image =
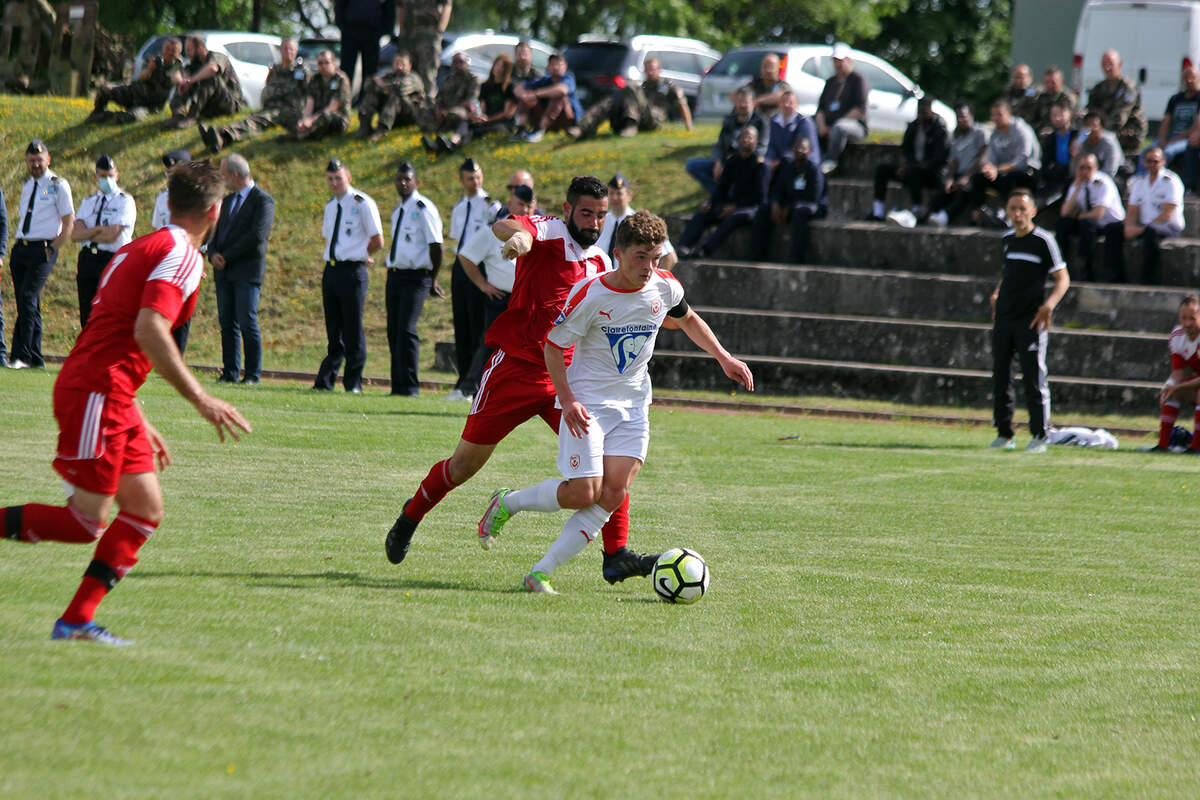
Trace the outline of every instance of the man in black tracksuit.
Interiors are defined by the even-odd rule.
[[[1006,207],[1007,217],[1013,228],[1003,237],[1004,265],[1002,278],[990,298],[993,311],[993,372],[994,422],[999,435],[989,446],[998,449],[1014,449],[1013,413],[1015,406],[1015,393],[1011,380],[1012,356],[1017,355],[1020,361],[1032,438],[1025,452],[1038,453],[1046,451],[1046,430],[1050,409],[1045,356],[1052,311],[1066,293],[1070,283],[1065,263],[1053,234],[1032,224],[1037,208],[1030,190],[1019,189],[1011,194]],[[1048,274],[1055,283],[1048,297],[1044,293]]]

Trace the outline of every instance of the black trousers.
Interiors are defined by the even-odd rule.
[[[345,365],[343,384],[347,391],[360,390],[367,354],[363,321],[363,315],[368,285],[367,262],[355,261],[338,261],[326,265],[322,278],[322,295],[327,336],[327,354],[320,365],[314,385],[316,389],[333,390],[344,359]]]
[[[1104,228],[1105,242],[1104,268],[1107,280],[1111,282],[1126,282],[1126,270],[1124,252],[1124,222],[1114,222]],[[1161,284],[1160,241],[1167,237],[1158,229],[1148,226],[1137,238],[1141,240],[1142,248],[1142,265],[1138,283],[1154,285]]]
[[[393,395],[415,396],[419,395],[419,340],[417,324],[432,286],[432,277],[427,269],[389,269],[386,284],[387,337],[389,344],[391,365],[390,369],[391,391]]]
[[[104,270],[114,253],[103,250],[92,251],[90,247],[85,247],[79,254],[76,279],[80,324],[81,330],[86,323],[90,315],[91,305],[96,293]]]
[[[941,175],[938,171],[914,165],[907,165],[906,174],[900,179],[896,174],[901,166],[893,162],[883,162],[876,167],[874,178],[874,200],[881,202],[885,201],[888,181],[897,180],[908,189],[912,207],[920,206],[923,199],[923,189],[928,188],[935,189],[943,184]]]
[[[1050,413],[1050,398],[1045,360],[1048,338],[1046,330],[1039,332],[1029,327],[1032,319],[998,319],[994,323],[992,337],[994,413],[993,421],[1000,437],[1013,438],[1013,417],[1016,400],[1011,371],[1014,354],[1019,360],[1025,397],[1030,419],[1029,424],[1031,435],[1044,438]]]
[[[506,294],[501,299],[494,299],[483,294],[484,307],[483,336],[474,354],[466,380],[467,384],[477,390],[482,377],[482,371],[494,352],[485,342],[487,331],[498,316],[507,309],[510,295]]]
[[[751,224],[756,212],[755,208],[737,209],[723,218],[719,217],[717,209],[712,209],[695,214],[689,221],[680,240],[681,246],[692,247],[710,225],[717,224],[716,229],[700,244],[700,249],[706,254],[712,254],[738,227]]]
[[[977,173],[966,187],[950,194],[942,193],[932,210],[944,210],[951,221],[964,210],[979,208],[983,203],[988,189],[992,189],[1004,198],[1016,188],[1027,188],[1032,190],[1036,184],[1036,176],[1032,169],[1019,170],[996,176],[996,181],[989,181],[981,174]]]
[[[12,249],[10,256],[10,268],[12,276],[17,314],[9,360],[19,360],[32,367],[45,367],[41,349],[42,323],[40,304],[41,292],[54,266],[58,254],[42,243],[23,244],[20,240]]]
[[[377,28],[354,25],[348,25],[341,28],[340,59],[341,68],[353,84],[355,76],[356,62],[361,54],[362,62],[361,84],[365,84],[377,72],[379,56],[379,41],[381,33]]]
[[[790,239],[790,263],[801,264],[806,262],[809,236],[809,228],[811,221],[819,216],[819,210],[804,204],[798,204],[789,209]],[[752,248],[751,259],[757,261],[765,261],[769,259],[772,240],[771,234],[773,226],[771,218],[771,203],[766,203],[759,207],[754,219],[752,231]]]
[[[468,277],[456,256],[452,270],[451,281],[451,292],[455,345],[456,367],[458,378],[455,388],[465,395],[473,395],[478,387],[470,383],[470,367],[476,351],[482,343],[484,331],[484,301],[486,297]]]
[[[1078,236],[1078,257],[1083,263],[1083,276],[1088,281],[1097,280],[1093,260],[1098,240],[1102,229],[1097,219],[1082,219],[1075,217],[1060,217],[1056,224],[1056,238],[1064,258],[1069,259],[1071,236]]]

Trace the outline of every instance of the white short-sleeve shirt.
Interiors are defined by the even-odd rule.
[[[1184,223],[1184,189],[1181,179],[1173,172],[1163,168],[1152,183],[1148,174],[1136,177],[1132,180],[1129,189],[1129,206],[1138,206],[1139,210],[1138,224],[1145,225],[1161,214],[1165,205],[1174,204],[1175,208],[1166,226],[1177,232],[1183,231]]]
[[[341,198],[333,197],[326,204],[323,217],[322,234],[327,241],[322,256],[327,261],[365,261],[369,258],[368,243],[372,237],[383,233],[381,219],[375,201],[368,195],[351,187]],[[342,211],[335,254],[330,252],[335,222],[337,222],[339,205]]]
[[[113,242],[101,243],[84,242],[85,246],[93,245],[99,250],[114,253],[132,240],[132,236],[136,219],[136,203],[132,196],[118,188],[116,192],[107,195],[101,192],[94,193],[81,202],[77,216],[87,227],[96,227],[120,224],[122,228],[120,235]]]
[[[168,204],[168,190],[164,189],[157,195],[152,215],[151,226],[156,230],[169,224],[171,216]]]
[[[606,252],[611,254],[614,248],[612,240],[619,225],[625,218],[636,212],[632,207],[627,207],[624,213],[618,216],[611,211],[606,212],[600,235],[596,245]],[[669,239],[663,243],[662,256],[676,251]]]
[[[516,259],[505,259],[501,254],[503,243],[495,236],[490,227],[484,227],[477,230],[469,236],[459,251],[459,255],[480,267],[488,282],[502,291],[511,292],[514,284],[516,265]]]
[[[388,256],[385,264],[390,268],[431,270],[433,266],[430,261],[429,245],[443,243],[443,229],[438,209],[428,198],[415,191],[408,198],[394,209],[390,219],[391,240],[388,244]],[[403,209],[403,218],[399,217]]]
[[[14,221],[10,219],[10,225],[13,229],[17,239],[41,240],[52,240],[62,232],[62,217],[74,213],[73,199],[69,183],[51,170],[47,169],[40,179],[28,178],[22,186],[18,215]],[[30,201],[35,195],[33,210],[28,231],[24,229],[24,222]]]
[[[1124,220],[1126,215],[1119,191],[1111,177],[1105,173],[1097,170],[1085,188],[1072,182],[1067,195],[1066,202],[1073,200],[1083,212],[1101,206],[1105,207],[1105,212],[1098,222],[1101,226]]]

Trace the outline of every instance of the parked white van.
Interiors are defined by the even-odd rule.
[[[1073,53],[1072,87],[1080,96],[1082,108],[1087,106],[1087,92],[1104,78],[1100,65],[1102,54],[1112,48],[1122,56],[1122,73],[1141,87],[1143,109],[1148,119],[1161,119],[1170,97],[1181,89],[1180,72],[1186,64],[1196,64],[1200,56],[1200,2],[1184,0],[1089,0],[1083,8],[1077,28]]]

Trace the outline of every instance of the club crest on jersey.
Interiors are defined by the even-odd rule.
[[[570,457],[570,467],[573,469],[578,469],[580,462],[580,456],[577,454],[572,454]]]
[[[650,339],[654,332],[655,326],[637,325],[610,328],[601,326],[608,339],[612,356],[619,373],[622,373],[637,359],[645,345]]]
[[[661,299],[657,298],[652,300],[651,309],[652,315],[657,316],[661,312],[662,308],[662,304]]]

